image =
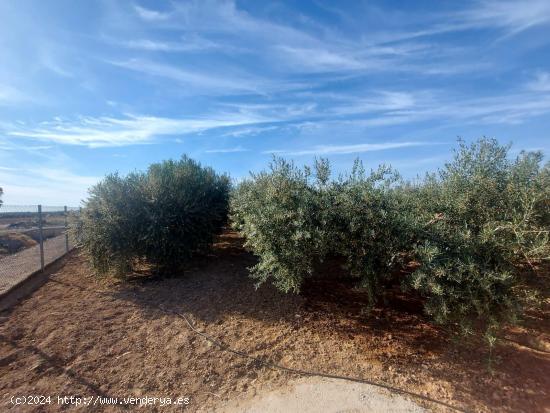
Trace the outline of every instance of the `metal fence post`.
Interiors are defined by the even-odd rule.
[[[43,243],[44,245],[43,238],[43,227],[42,210],[42,206],[38,205],[39,230],[40,254],[41,267],[41,271],[44,272],[44,248]]]
[[[68,206],[64,206],[64,216],[65,234],[65,241],[66,253],[70,252],[69,251],[69,241],[68,226],[67,207]]]

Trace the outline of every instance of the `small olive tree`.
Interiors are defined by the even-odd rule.
[[[536,277],[535,263],[550,258],[548,207],[550,183],[548,165],[542,167],[542,154],[538,152],[522,153],[513,161],[509,159],[507,146],[500,146],[496,140],[484,138],[471,145],[460,142],[453,159],[436,174],[428,176],[411,196],[416,205],[416,215],[424,224],[416,228],[413,255],[420,265],[411,275],[407,285],[426,297],[425,310],[440,323],[458,323],[465,332],[471,331],[473,324],[485,325],[488,339],[492,340],[496,329],[505,322],[513,322],[522,312],[522,306],[536,295],[529,282],[529,277]],[[529,276],[522,276],[527,267]]]
[[[396,186],[402,182],[398,173],[390,167],[383,165],[367,174],[360,162],[356,161],[351,174],[343,177],[339,182],[331,184],[332,202],[326,206],[332,216],[330,230],[333,245],[331,249],[336,254],[345,258],[351,274],[359,279],[359,286],[367,290],[370,308],[385,294],[388,285],[394,282],[396,270],[402,268],[407,255],[403,254],[411,247],[411,228],[414,224],[410,206],[396,194]]]
[[[392,196],[392,185],[400,178],[391,168],[383,166],[367,175],[361,164],[357,161],[351,174],[342,176],[337,180],[331,180],[328,160],[316,160],[313,172],[308,168],[299,169],[294,164],[275,157],[268,171],[253,175],[238,186],[231,197],[231,216],[234,228],[245,237],[245,246],[252,250],[259,258],[258,264],[252,268],[252,275],[261,283],[272,277],[275,285],[284,291],[298,292],[304,279],[312,275],[315,267],[329,255],[338,255],[345,258],[351,274],[359,278],[361,286],[367,288],[372,305],[380,294],[383,279],[389,278],[399,259],[404,242],[400,232],[403,228],[399,205]]]
[[[113,272],[120,275],[125,274],[140,260],[146,261],[161,272],[174,271],[191,258],[195,252],[206,249],[226,221],[230,183],[228,176],[216,174],[211,168],[204,167],[184,155],[179,161],[166,161],[151,165],[146,172],[135,172],[123,177],[116,174],[109,175],[102,181],[90,189],[90,195],[82,212],[81,241],[85,250],[89,253],[93,267],[100,273]]]
[[[413,183],[402,181],[397,172],[383,165],[367,174],[358,161],[350,174],[331,180],[328,161],[316,161],[313,175],[307,167],[301,170],[283,159],[275,159],[268,171],[253,175],[238,186],[231,199],[231,215],[234,227],[247,239],[245,245],[258,256],[259,263],[251,270],[260,283],[271,277],[281,290],[297,292],[304,279],[314,273],[315,264],[321,262],[328,254],[345,258],[350,274],[360,279],[358,285],[366,289],[371,307],[384,294],[388,286],[399,282],[403,289],[423,297],[425,310],[436,322],[460,326],[463,332],[473,331],[474,326],[484,328],[488,341],[493,342],[495,330],[504,323],[513,322],[521,315],[523,306],[537,295],[530,280],[538,274],[537,264],[550,258],[550,167],[542,164],[542,154],[538,152],[523,152],[514,160],[509,159],[509,147],[500,145],[496,140],[483,138],[470,145],[460,141],[453,159],[437,172]],[[409,273],[401,271],[405,264],[411,264]]]
[[[315,260],[323,255],[324,237],[321,224],[321,210],[316,189],[309,182],[311,177],[309,170],[302,171],[293,164],[277,157],[270,163],[270,171],[252,175],[250,179],[243,181],[235,190],[231,199],[231,215],[234,228],[246,237],[245,246],[253,251],[259,258],[259,263],[252,268],[252,275],[261,283],[272,277],[276,286],[283,291],[298,292],[304,278],[312,274]]]

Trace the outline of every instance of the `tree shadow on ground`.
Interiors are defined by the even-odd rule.
[[[98,386],[77,372],[72,369],[67,367],[67,361],[55,355],[50,355],[36,346],[27,345],[22,347],[18,342],[0,334],[0,343],[4,343],[10,347],[17,352],[22,352],[27,354],[27,356],[35,356],[47,366],[41,369],[49,368],[53,369],[57,375],[65,375],[84,388],[88,392],[96,396],[100,396],[104,398],[109,398],[109,395]],[[121,409],[126,409],[129,407],[125,405],[120,405]]]
[[[343,274],[336,264],[327,265],[325,276],[307,280],[300,295],[281,293],[268,283],[257,288],[249,276],[249,267],[255,264],[255,258],[243,250],[240,239],[233,233],[225,233],[216,244],[211,254],[197,258],[183,274],[174,274],[174,277],[149,279],[140,275],[120,284],[110,293],[118,299],[131,302],[141,308],[145,317],[156,318],[166,316],[161,307],[190,315],[199,328],[207,329],[224,323],[227,318],[236,317],[243,320],[256,320],[267,326],[279,328],[283,331],[312,330],[322,339],[336,335],[342,343],[368,338],[374,347],[369,347],[376,357],[389,353],[387,362],[396,366],[410,376],[429,377],[433,380],[452,383],[458,398],[468,405],[468,398],[476,399],[490,408],[506,403],[513,410],[525,411],[528,407],[550,404],[550,381],[546,376],[550,368],[550,359],[548,354],[523,344],[503,341],[495,349],[492,356],[493,364],[488,368],[489,355],[487,346],[481,340],[457,341],[447,331],[435,326],[423,315],[421,302],[396,291],[390,295],[388,305],[376,307],[368,313],[364,312],[368,302],[365,292],[353,288],[353,280]],[[531,320],[530,335],[548,335],[547,313],[531,315],[539,321]],[[536,377],[528,382],[520,382],[518,377]],[[381,349],[379,354],[373,348],[377,346]]]
[[[256,263],[254,256],[242,249],[242,239],[231,233],[223,235],[209,255],[197,257],[183,273],[160,277],[148,277],[141,274],[134,274],[111,292],[116,298],[129,301],[140,306],[146,312],[150,310],[149,317],[159,317],[158,306],[188,313],[206,324],[216,324],[229,315],[238,315],[267,322],[279,322],[296,323],[296,314],[311,320],[346,320],[333,326],[334,330],[344,335],[359,331],[381,336],[391,333],[398,335],[394,336],[412,345],[419,345],[418,329],[430,335],[428,342],[437,347],[432,341],[434,335],[446,336],[441,331],[430,324],[422,313],[422,306],[418,300],[397,292],[390,294],[386,306],[378,306],[367,312],[368,299],[365,291],[354,288],[356,280],[348,277],[337,261],[330,261],[323,273],[306,280],[300,294],[282,293],[268,282],[257,287],[248,269]]]

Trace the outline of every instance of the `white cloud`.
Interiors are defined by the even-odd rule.
[[[168,19],[171,17],[171,13],[165,13],[145,8],[135,4],[134,9],[135,11],[140,18],[147,21],[160,21]]]
[[[131,40],[119,43],[120,44],[126,47],[133,49],[152,51],[184,51],[189,50],[185,44],[178,43],[174,42],[167,42],[157,41],[146,39],[140,39],[138,40]]]
[[[319,120],[320,123],[332,122],[351,123],[357,126],[372,127],[425,121],[437,119],[446,121],[447,126],[453,121],[476,123],[509,124],[516,124],[541,115],[550,114],[550,97],[539,89],[545,87],[543,76],[537,84],[538,92],[507,94],[492,96],[482,96],[475,98],[468,98],[446,95],[445,91],[387,92],[378,93],[375,97],[363,98],[350,98],[349,102],[333,103],[326,112],[327,116]],[[347,119],[337,119],[346,116],[354,117]]]
[[[415,38],[487,27],[501,29],[514,33],[539,25],[548,23],[550,16],[547,0],[535,0],[527,6],[520,2],[487,0],[476,2],[471,6],[448,15],[429,15],[424,18],[426,22],[437,20],[435,24],[424,23],[426,29],[391,33],[364,31],[361,36],[346,36],[328,26],[319,24],[296,27],[255,16],[238,7],[234,1],[192,0],[185,2],[173,2],[168,13],[136,6],[136,11],[147,29],[167,28],[183,32],[187,38],[182,43],[168,42],[152,38],[122,42],[127,47],[144,50],[177,52],[215,48],[219,51],[234,49],[235,44],[269,61],[272,69],[308,73],[339,72],[394,71],[423,73],[427,75],[451,75],[458,72],[487,70],[490,65],[476,64],[462,65],[459,60],[448,55],[442,60],[442,55],[449,51],[449,47],[442,47],[435,42],[416,43],[409,40]],[[214,45],[206,38],[214,36],[220,41]],[[412,24],[418,22],[411,16]]]
[[[550,25],[550,2],[546,0],[531,0],[527,1],[505,0],[475,0],[467,6],[445,14],[428,13],[422,16],[422,20],[416,19],[413,14],[405,23],[411,23],[416,28],[418,21],[423,22],[423,28],[407,30],[394,30],[383,32],[368,33],[367,37],[371,38],[370,46],[383,45],[402,42],[419,38],[435,38],[439,35],[455,32],[484,29],[500,30],[505,33],[504,37],[509,37],[536,27]],[[460,6],[466,2],[456,2]],[[432,55],[437,58],[439,53]]]
[[[413,108],[423,105],[429,94],[426,92],[419,91],[415,93],[403,91],[391,91],[378,91],[367,97],[349,97],[344,100],[343,104],[337,104],[332,106],[329,112],[335,115],[344,115],[365,114],[373,112],[379,112],[401,110]]]
[[[261,133],[275,130],[279,129],[279,126],[266,126],[264,127],[241,127],[223,134],[222,136],[242,137],[243,136],[255,136]]]
[[[230,148],[223,148],[207,150],[206,149],[205,153],[232,153],[245,152],[250,150],[244,148],[241,146],[236,146],[238,147]]]
[[[240,92],[246,92],[261,93],[262,88],[259,80],[252,76],[246,77],[232,77],[227,73],[222,73],[218,74],[187,70],[176,66],[143,59],[132,59],[127,61],[111,62],[111,64],[138,72],[144,73],[148,75],[167,79],[176,82],[181,85],[197,90],[204,93],[224,94]]]
[[[423,142],[390,142],[388,143],[371,143],[348,145],[319,145],[312,148],[301,150],[272,150],[262,152],[265,154],[275,154],[295,156],[312,155],[337,155],[359,153],[369,152],[418,146],[430,145],[433,143]]]
[[[90,117],[82,118],[75,122],[58,121],[46,123],[37,128],[25,128],[20,126],[8,131],[7,135],[16,136],[71,145],[84,145],[90,147],[107,147],[149,143],[157,137],[165,135],[181,135],[201,132],[211,129],[259,123],[267,121],[261,117],[236,113],[230,114],[211,115],[207,118],[185,119],[166,118],[149,116],[139,116],[129,115],[124,118],[101,117],[97,118]]]
[[[331,71],[352,70],[365,69],[368,64],[359,60],[352,56],[347,56],[341,53],[321,48],[313,48],[295,47],[284,45],[276,46],[276,50],[282,54],[282,60],[288,65],[292,67],[296,67],[301,70],[315,71]]]
[[[463,28],[490,27],[505,29],[509,35],[517,34],[533,27],[550,24],[550,1],[546,0],[532,0],[528,1],[504,0],[480,0],[473,8],[457,14],[462,20]]]
[[[17,145],[12,142],[6,140],[6,141],[0,143],[0,151],[21,151],[37,155],[41,155],[44,151],[54,148],[49,145]]]
[[[181,37],[180,41],[165,41],[146,38],[123,41],[111,39],[106,39],[111,43],[123,46],[132,49],[149,51],[168,52],[186,52],[216,50],[224,50],[229,49],[235,52],[235,48],[223,48],[220,44],[193,33]]]
[[[448,126],[453,122],[469,123],[518,124],[530,118],[550,113],[550,96],[546,93],[523,93],[462,100],[452,96],[446,96],[444,92],[430,92],[380,91],[367,98],[350,98],[350,102],[340,100],[316,103],[286,104],[225,104],[231,111],[198,115],[192,118],[174,118],[140,115],[127,115],[123,117],[83,117],[73,121],[58,119],[32,126],[16,123],[4,127],[6,136],[30,138],[47,142],[94,147],[120,146],[149,143],[162,136],[198,133],[217,128],[228,128],[219,134],[237,136],[252,135],[287,126],[314,125],[318,128],[330,126],[346,126],[369,128],[433,120],[444,120]],[[347,151],[346,147],[317,147],[314,151]],[[536,80],[538,89],[546,87],[547,77],[541,74]],[[375,146],[362,146],[352,150],[377,150]]]
[[[449,119],[466,120],[470,122],[490,123],[497,124],[514,124],[521,123],[530,118],[543,115],[550,113],[550,96],[537,93],[527,93],[525,94],[514,94],[486,97],[480,97],[476,99],[467,99],[454,102],[448,99],[433,102],[432,104],[419,110],[414,109],[403,113],[413,117],[417,116],[426,119],[438,118]]]
[[[173,3],[173,9],[168,13],[162,15],[166,17],[163,22],[154,21],[162,27],[168,27],[190,33],[215,34],[240,40],[240,44],[247,50],[254,51],[265,59],[269,59],[275,67],[282,66],[293,71],[305,70],[318,72],[340,70],[354,70],[381,66],[372,55],[367,58],[359,58],[356,54],[366,55],[366,47],[359,42],[345,39],[325,27],[323,37],[291,26],[256,17],[237,7],[234,1],[203,0],[180,3]],[[372,53],[379,55],[392,55],[404,53],[398,46],[372,48]],[[222,51],[228,46],[224,43]]]

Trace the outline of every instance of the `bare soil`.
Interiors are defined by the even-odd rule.
[[[266,367],[256,361],[222,350],[190,330],[184,319],[161,308],[174,310],[188,317],[197,328],[222,341],[232,348],[288,367],[367,379],[437,399],[468,411],[521,412],[550,412],[550,310],[529,313],[524,327],[508,330],[493,352],[493,362],[489,365],[487,347],[482,343],[460,343],[424,318],[417,303],[396,295],[390,305],[367,314],[363,311],[366,301],[364,294],[351,288],[349,280],[330,277],[309,282],[300,295],[284,295],[267,284],[256,290],[247,270],[255,262],[254,257],[243,251],[235,234],[228,233],[221,237],[210,256],[199,259],[182,275],[160,279],[137,275],[130,281],[116,281],[94,277],[84,256],[75,251],[44,286],[19,305],[0,314],[0,404],[2,410],[25,411],[62,411],[70,409],[67,405],[11,406],[10,397],[25,395],[128,397],[191,397],[186,411],[223,411],[225,406],[286,387],[300,379],[298,375]],[[182,411],[183,407],[156,405],[146,411]],[[96,407],[92,411],[134,411],[133,407]],[[421,401],[421,405],[435,411],[448,411],[444,407]]]

